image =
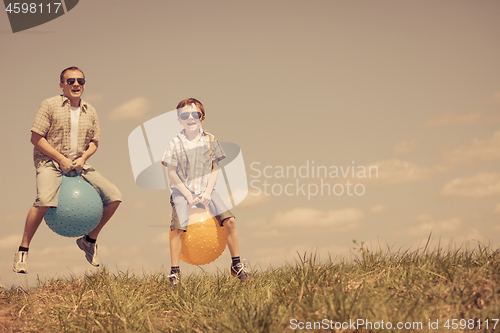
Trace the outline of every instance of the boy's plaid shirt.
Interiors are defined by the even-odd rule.
[[[174,137],[170,142],[166,150],[162,159],[162,164],[169,164],[175,167],[177,174],[187,189],[196,194],[201,194],[206,190],[212,170],[213,162],[217,163],[226,157],[226,156],[218,140],[210,133],[203,131],[196,148],[190,150],[185,134],[184,130]]]

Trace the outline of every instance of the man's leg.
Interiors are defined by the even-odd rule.
[[[96,240],[101,230],[104,226],[110,219],[113,215],[117,209],[121,201],[115,201],[108,204],[103,207],[103,214],[101,219],[99,223],[96,228],[91,231],[88,235],[89,237]]]
[[[26,220],[25,225],[24,232],[21,244],[22,247],[29,248],[30,243],[42,220],[45,214],[50,207],[43,207],[32,206],[29,211]]]
[[[97,247],[96,240],[102,229],[114,214],[121,202],[122,197],[120,192],[117,187],[106,179],[96,171],[86,171],[82,173],[82,177],[90,183],[98,192],[104,205],[103,210],[103,215],[97,227],[76,241],[79,248],[85,252],[85,256],[88,262],[97,268],[100,264],[97,254]]]
[[[13,271],[17,273],[28,273],[28,265],[27,267],[29,245],[32,239],[42,220],[45,213],[50,207],[40,207],[32,206],[29,211],[26,219],[24,231],[23,236],[19,250],[15,254],[14,262]]]
[[[37,194],[34,205],[30,208],[25,222],[25,226],[20,248],[15,254],[13,270],[18,273],[28,273],[27,263],[29,246],[33,237],[37,230],[45,214],[49,208],[57,205],[59,189],[61,182],[61,172],[56,169],[52,161],[47,161],[38,166],[36,170],[36,182]]]

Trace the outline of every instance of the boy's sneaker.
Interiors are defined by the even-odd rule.
[[[14,272],[19,273],[27,274],[28,272],[28,268],[27,264],[28,258],[28,252],[24,251],[18,251],[15,255],[13,269]]]
[[[85,252],[85,256],[88,262],[92,265],[96,267],[98,267],[100,264],[99,260],[97,256],[97,244],[86,241],[86,235],[85,235],[75,241],[80,249]]]
[[[241,262],[235,265],[232,265],[231,270],[231,275],[239,278],[241,282],[252,282],[254,279],[251,274],[247,269],[245,264]]]
[[[178,274],[173,273],[175,274],[172,274],[168,276],[170,284],[173,286],[175,286],[179,284],[180,283],[180,279],[178,275]]]

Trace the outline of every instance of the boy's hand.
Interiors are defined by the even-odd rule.
[[[200,195],[199,198],[199,202],[205,206],[206,206],[210,203],[211,199],[211,193],[209,193],[205,191],[205,192]]]
[[[194,206],[200,202],[200,200],[198,196],[193,193],[190,192],[190,195],[186,196],[187,200],[188,200],[189,206],[190,208]]]

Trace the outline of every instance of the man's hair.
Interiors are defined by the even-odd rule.
[[[177,106],[177,111],[178,117],[180,114],[180,109],[188,105],[195,104],[196,108],[202,113],[203,117],[205,117],[205,112],[204,107],[201,102],[194,98],[187,98],[189,99],[185,99],[179,102]]]
[[[65,72],[71,70],[75,70],[80,71],[83,75],[85,79],[85,75],[82,70],[75,66],[71,66],[73,67],[69,67],[63,70],[60,75],[60,82],[63,83],[64,77]]]

